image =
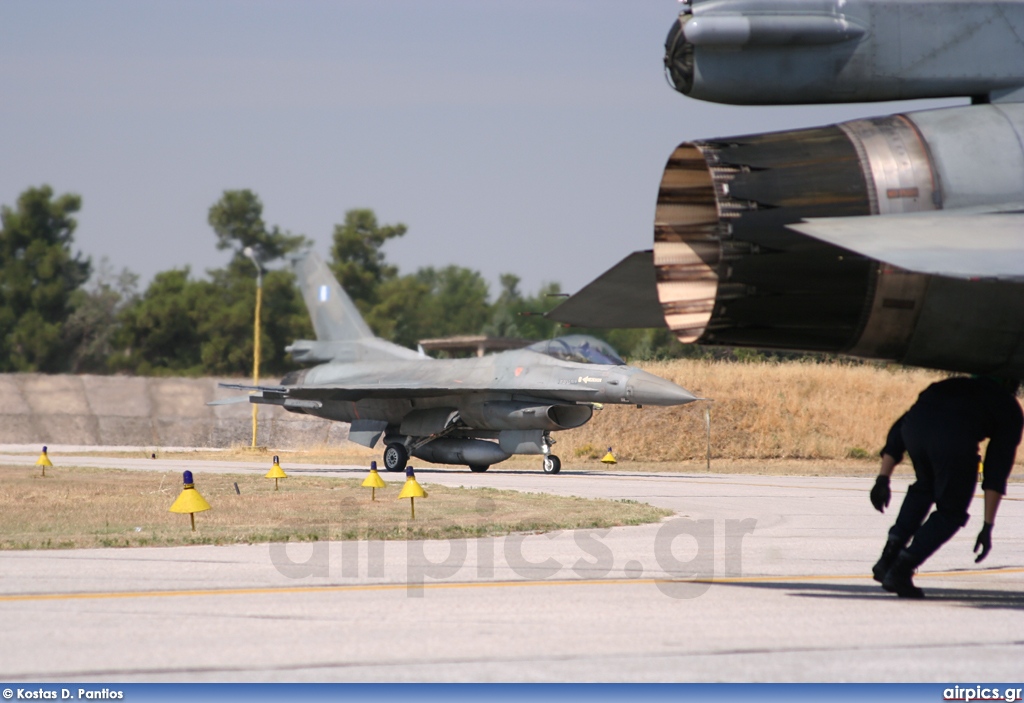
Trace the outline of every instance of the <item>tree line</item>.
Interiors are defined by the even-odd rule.
[[[261,318],[261,374],[281,374],[295,367],[284,348],[294,340],[314,336],[291,269],[283,264],[288,256],[312,245],[309,239],[264,222],[262,201],[250,190],[227,191],[209,209],[208,220],[218,248],[230,254],[227,264],[196,277],[188,266],[159,272],[141,292],[138,276],[128,270],[114,271],[105,260],[95,267],[90,257],[74,251],[75,214],[83,207],[80,195],[57,195],[46,185],[25,190],[14,205],[0,208],[0,371],[157,375],[248,375],[252,371],[256,268],[244,251],[250,246],[271,268],[264,273]],[[385,258],[384,245],[407,235],[405,224],[380,224],[372,209],[351,209],[334,228],[328,264],[377,335],[413,349],[420,339],[465,334],[542,339],[568,332],[540,315],[560,303],[558,283],[546,284],[532,296],[521,293],[517,276],[508,272],[500,277],[500,291],[492,301],[488,284],[478,271],[456,265],[424,267],[405,275]],[[665,330],[595,330],[628,357],[680,356],[683,348]]]

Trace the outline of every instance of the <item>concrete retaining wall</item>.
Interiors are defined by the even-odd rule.
[[[218,388],[216,378],[156,378],[82,375],[0,374],[0,444],[66,444],[81,445],[179,447],[226,447],[251,444],[251,406],[248,402],[209,407],[206,402],[242,394]],[[277,407],[260,405],[257,443],[263,446],[282,448],[301,448],[327,444],[336,445],[348,439],[348,425],[287,412]]]

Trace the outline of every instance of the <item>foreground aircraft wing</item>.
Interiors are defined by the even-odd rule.
[[[319,408],[324,401],[356,401],[369,398],[411,398],[444,396],[503,390],[495,381],[485,384],[473,382],[460,383],[456,382],[445,386],[412,381],[404,384],[379,383],[367,384],[335,384],[311,386],[253,386],[241,384],[218,384],[224,388],[249,392],[254,403],[279,404],[294,407]],[[599,388],[572,384],[559,392],[578,393],[582,396],[599,393]],[[517,386],[506,389],[521,394],[546,394],[552,391],[551,387],[526,388]]]
[[[853,252],[914,272],[958,278],[1024,281],[1024,204],[1010,204],[991,208],[976,208],[878,216],[810,218],[800,223],[788,225],[790,229]]]
[[[634,252],[547,314],[547,318],[575,326],[603,328],[656,328],[665,327],[665,319],[658,297],[652,250]]]

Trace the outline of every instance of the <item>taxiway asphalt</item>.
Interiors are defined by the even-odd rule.
[[[867,500],[871,479],[565,470],[557,476],[495,468],[485,474],[417,467],[419,482],[643,501],[671,509],[676,515],[655,525],[451,541],[334,543],[0,552],[0,681],[821,681],[1016,682],[1024,673],[1024,503],[1011,494],[1001,507],[988,560],[975,566],[971,549],[980,523],[980,499],[969,525],[926,564],[916,581],[929,595],[924,601],[904,601],[884,592],[868,575],[894,516],[875,513]],[[58,465],[146,469],[190,468],[199,477],[205,472],[265,472],[267,464],[61,456]],[[287,473],[363,477],[366,468],[288,464]],[[0,454],[0,465],[33,463],[36,456]],[[893,512],[907,485],[906,469],[894,483]],[[381,472],[389,483],[405,478]]]

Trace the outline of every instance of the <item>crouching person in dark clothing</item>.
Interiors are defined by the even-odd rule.
[[[912,582],[913,571],[966,524],[977,480],[979,442],[989,437],[984,464],[984,524],[975,543],[976,562],[983,560],[991,548],[991,534],[999,504],[1004,494],[1024,425],[1024,416],[1015,396],[1018,382],[982,377],[948,379],[932,384],[920,394],[915,404],[892,426],[881,454],[881,470],[870,496],[872,504],[882,513],[890,500],[889,478],[906,453],[910,455],[916,477],[915,483],[910,486],[880,558],[873,568],[873,576],[886,590],[907,598],[923,598],[925,593]]]

